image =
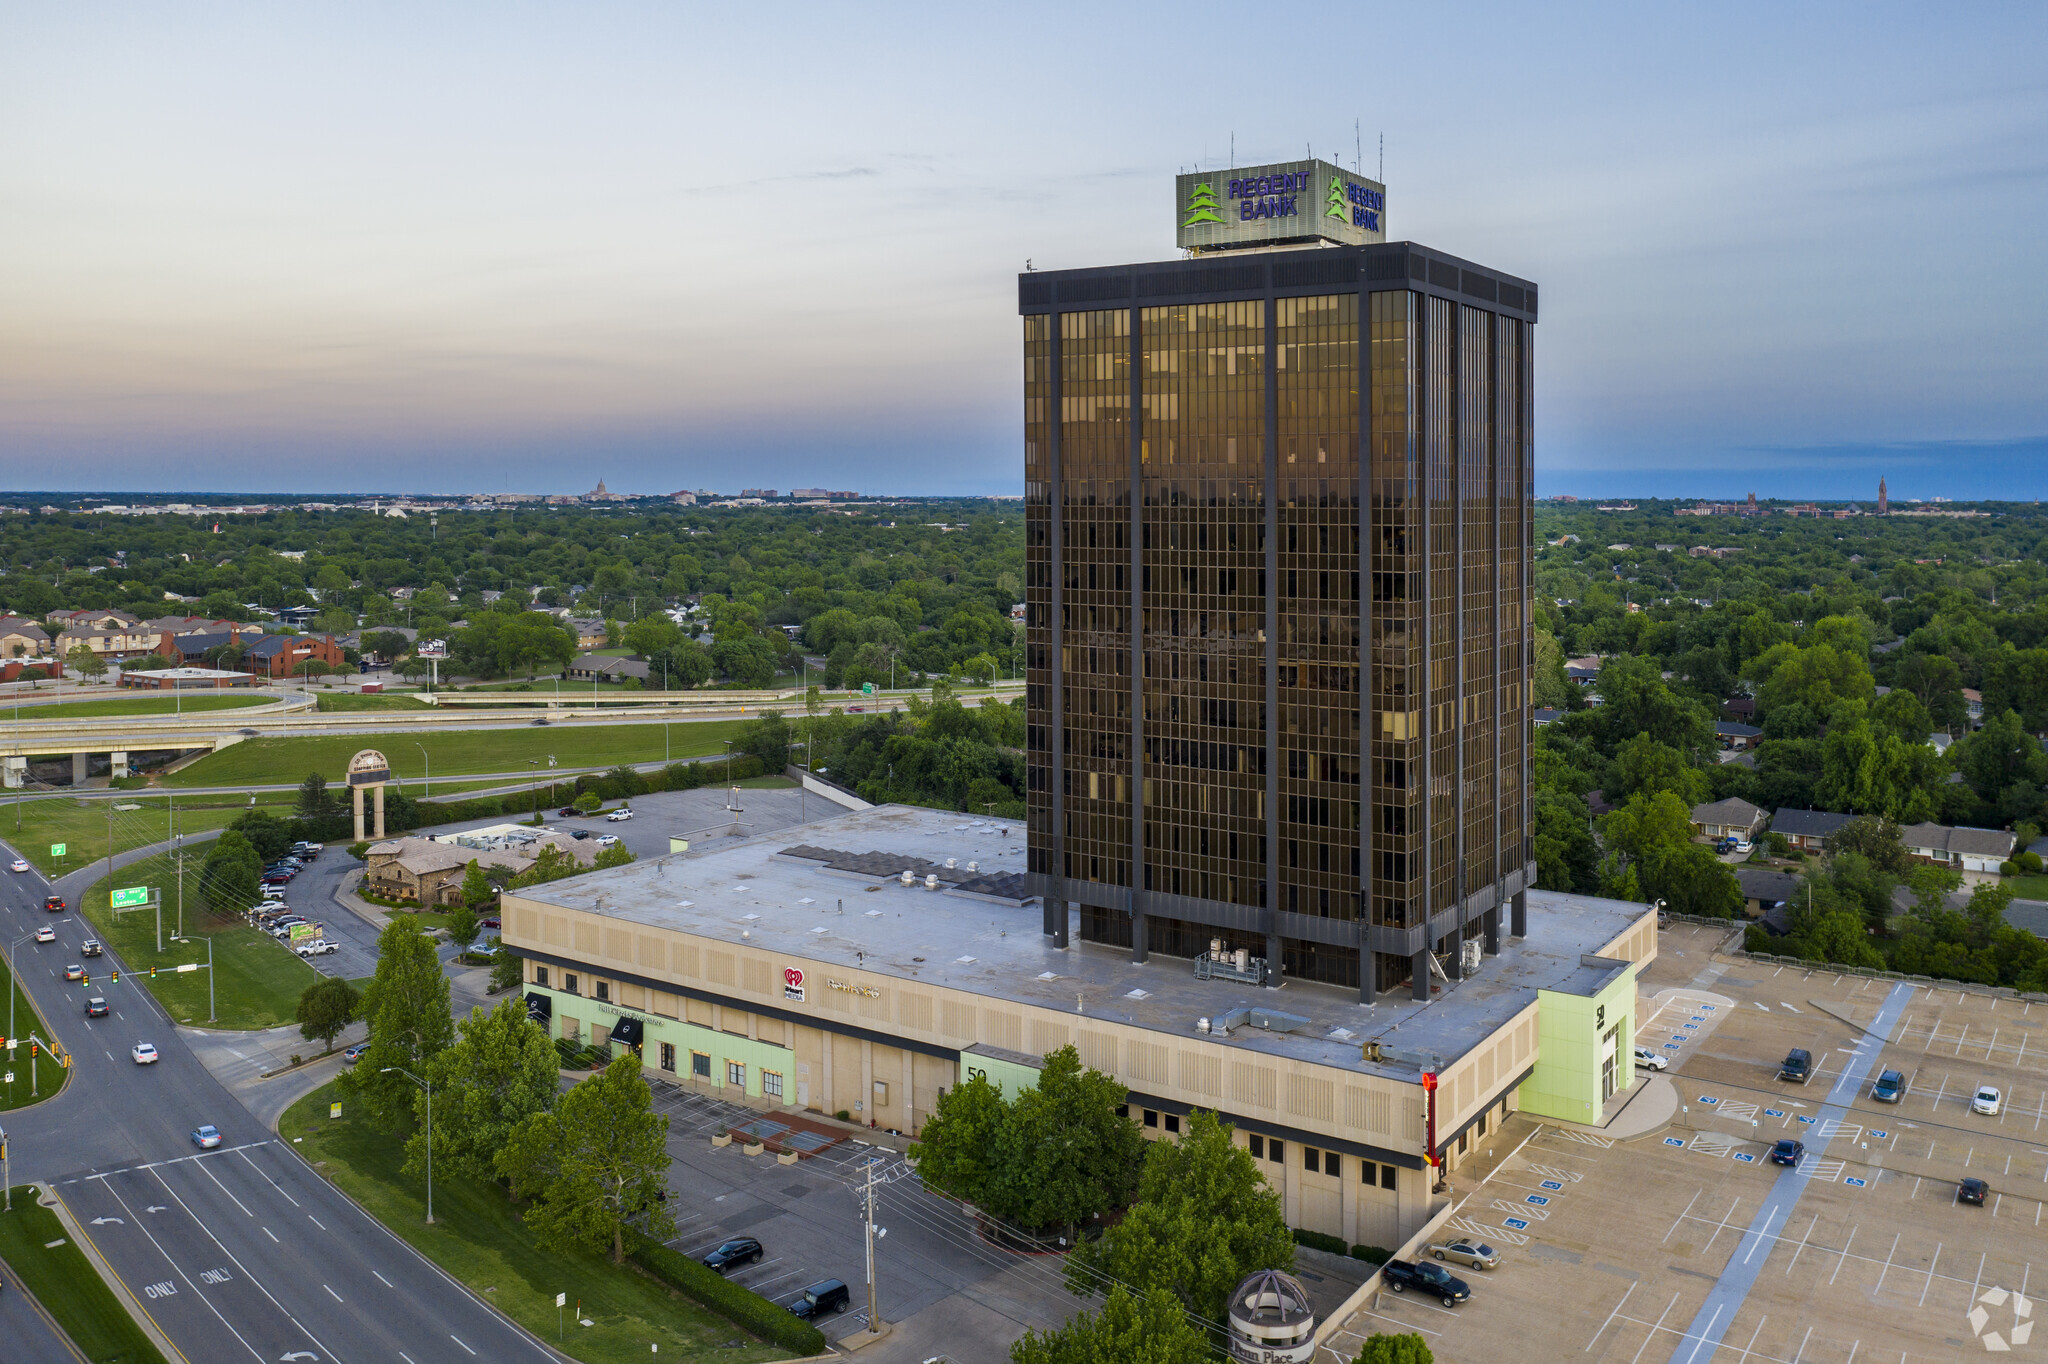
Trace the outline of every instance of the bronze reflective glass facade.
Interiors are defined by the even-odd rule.
[[[1267,960],[1275,974],[1356,987],[1362,999],[1405,985],[1426,994],[1433,951],[1454,977],[1468,940],[1497,951],[1504,909],[1517,933],[1530,860],[1527,790],[1533,286],[1404,244],[1024,276],[1019,282],[1025,346],[1030,876],[1046,900],[1046,931],[1063,943],[1072,902],[1086,940],[1192,958],[1216,940]]]

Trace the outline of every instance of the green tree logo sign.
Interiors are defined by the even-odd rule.
[[[1331,181],[1326,206],[1326,216],[1348,223],[1350,219],[1344,184],[1341,178],[1333,177]]]
[[[1223,224],[1225,220],[1220,213],[1217,197],[1208,182],[1197,183],[1191,192],[1188,204],[1188,215],[1181,226],[1186,227],[1202,223],[1212,223]]]

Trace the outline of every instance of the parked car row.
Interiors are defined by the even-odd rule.
[[[851,1300],[849,1287],[843,1280],[829,1279],[814,1284],[780,1303],[784,1308],[803,1320],[819,1320],[847,1310]],[[700,1262],[720,1275],[749,1264],[758,1264],[764,1259],[765,1249],[757,1238],[742,1236],[728,1239],[705,1254]]]

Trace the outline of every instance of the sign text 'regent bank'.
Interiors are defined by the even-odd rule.
[[[1177,247],[1200,252],[1321,240],[1350,246],[1385,241],[1385,187],[1322,160],[1303,161],[1179,175],[1176,182]]]

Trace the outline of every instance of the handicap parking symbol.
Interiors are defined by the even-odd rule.
[[[1524,1219],[1510,1217],[1504,1220],[1503,1225],[1509,1228],[1519,1230],[1526,1230],[1530,1224]]]
[[[1689,1022],[1681,1026],[1686,1030],[1697,1030],[1699,1025],[1697,1023]]]
[[[1747,1163],[1753,1163],[1757,1157],[1752,1153],[1737,1152],[1734,1157],[1737,1161]]]
[[[1765,1115],[1770,1117],[1777,1118],[1785,1116],[1785,1110],[1769,1109],[1765,1109]]]
[[[1872,1129],[1869,1135],[1874,1139],[1882,1140],[1887,1137],[1888,1133],[1884,1130],[1880,1130]]]
[[[1846,1184],[1857,1187],[1864,1187],[1868,1184],[1866,1179],[1857,1177],[1849,1177],[1844,1180]]]
[[[1679,1043],[1676,1041],[1664,1044],[1662,1050],[1675,1051],[1679,1050]]]
[[[1709,1004],[1702,1004],[1698,1006],[1703,1012],[1710,1013],[1715,1011],[1717,1006]]]
[[[1799,1115],[1796,1120],[1803,1124],[1812,1124],[1818,1120],[1811,1116]]]
[[[1562,1187],[1561,1182],[1552,1180],[1541,1181],[1540,1186],[1546,1190],[1561,1191]]]
[[[1678,1147],[1682,1147],[1686,1144],[1683,1139],[1671,1138],[1664,1138],[1664,1144],[1668,1146]]]
[[[1690,1017],[1693,1023],[1700,1023],[1706,1021],[1702,1015],[1695,1015]]]
[[[1546,1205],[1550,1201],[1547,1196],[1535,1195],[1530,1195],[1525,1197],[1525,1202],[1533,1205],[1542,1206]]]
[[[1709,1096],[1700,1096],[1698,1101],[1706,1105],[1716,1105],[1719,1101],[1717,1097]]]

